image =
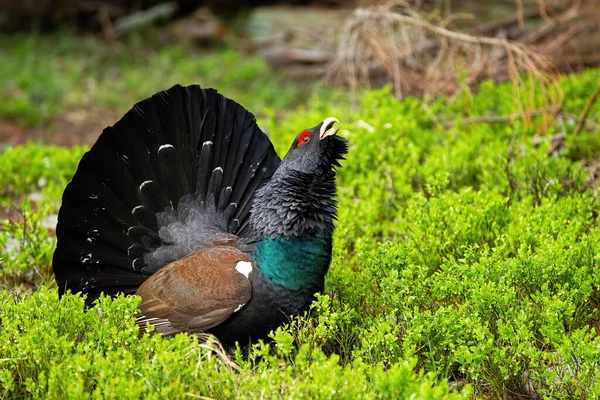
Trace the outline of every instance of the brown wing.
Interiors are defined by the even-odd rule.
[[[155,327],[157,332],[168,335],[180,332],[196,333],[205,331],[220,324],[245,305],[251,297],[251,286],[248,276],[252,268],[250,257],[233,246],[212,246],[193,253],[164,267],[149,278],[140,286],[136,293],[143,298],[140,306],[141,314],[136,322],[142,329],[148,322]]]

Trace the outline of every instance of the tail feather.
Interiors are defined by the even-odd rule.
[[[213,142],[209,141],[205,141],[202,145],[199,164],[199,170],[208,171],[212,162]],[[196,197],[199,199],[205,199],[207,190],[208,180],[209,174],[197,174],[197,181],[195,191]]]
[[[80,241],[80,235],[66,235],[61,238],[64,244],[74,248],[69,254],[65,254],[63,250],[58,253],[68,256],[66,258],[72,261],[79,261],[83,266],[102,265],[109,265],[125,269],[132,270],[132,259],[127,255],[127,251],[100,240],[96,240],[92,242]],[[68,257],[73,255],[77,257]]]
[[[169,206],[169,202],[164,191],[162,189],[157,181],[151,180],[146,180],[140,184],[139,189],[139,199],[140,203],[156,213],[162,211]]]
[[[115,126],[106,128],[94,146],[82,159],[72,181],[65,190],[57,228],[58,245],[54,255],[53,264],[60,295],[67,289],[88,293],[88,304],[102,292],[112,294],[120,292],[131,293],[153,272],[226,234],[246,235],[251,202],[255,191],[270,178],[280,161],[267,137],[257,126],[253,115],[236,103],[220,95],[214,89],[202,89],[198,86],[177,86],[136,104]]]
[[[209,181],[206,200],[206,206],[211,208],[215,206],[218,201],[218,197],[220,193],[222,187],[223,175],[223,169],[220,167],[218,167],[213,170],[211,177]]]
[[[219,202],[217,208],[219,210],[225,210],[226,208],[229,204],[230,196],[231,198],[232,188],[229,186],[222,189],[219,198]],[[227,219],[228,221],[228,218],[224,218]]]
[[[253,193],[264,184],[264,175],[268,173],[271,169],[275,170],[278,166],[270,156],[272,155],[263,143],[257,143],[255,149],[249,154],[261,154],[263,158],[256,158],[255,162],[251,163],[245,171],[243,176],[239,179],[240,184],[237,188],[241,200],[237,204],[237,211],[234,217],[238,226],[235,231],[239,236],[243,237],[247,236],[249,229],[249,220],[246,218],[240,218],[240,216],[245,216],[249,215],[252,204]]]
[[[138,205],[133,208],[132,213],[137,222],[141,225],[155,232],[159,231],[156,218],[156,214],[149,208],[142,205]]]
[[[221,102],[221,107],[223,107],[224,111],[223,115],[215,118],[215,131],[221,132],[221,134],[214,137],[213,141],[213,154],[215,158],[213,165],[222,165],[222,161],[218,156],[223,153],[222,148],[222,143],[230,137],[232,126],[231,120],[234,118],[234,114],[228,108],[228,104],[225,100],[225,102]],[[230,116],[229,118],[225,118],[225,114]]]
[[[187,151],[184,151],[180,155],[172,144],[164,144],[159,147],[158,154],[160,170],[162,178],[165,184],[170,203],[176,205],[180,198],[189,192],[188,184],[183,165],[186,161],[184,155]],[[179,162],[180,159],[182,163]]]

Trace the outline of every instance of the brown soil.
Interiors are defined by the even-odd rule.
[[[90,145],[94,143],[104,128],[113,124],[118,120],[119,116],[114,111],[105,111],[87,110],[83,109],[62,114],[54,118],[47,123],[40,127],[30,128],[23,127],[12,121],[0,119],[0,148],[9,145],[15,145],[33,141],[62,146],[85,145]]]

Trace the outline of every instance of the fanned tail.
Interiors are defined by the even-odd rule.
[[[170,262],[180,258],[226,234],[233,234],[244,238],[248,233],[248,221],[253,195],[273,174],[280,162],[269,139],[257,126],[253,115],[235,102],[222,96],[212,89],[202,89],[198,86],[175,86],[137,104],[112,127],[106,128],[94,146],[84,155],[72,180],[65,190],[57,227],[58,244],[52,261],[60,295],[67,290],[87,293],[88,305],[101,294],[133,293],[147,277]]]

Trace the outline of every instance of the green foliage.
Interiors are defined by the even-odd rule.
[[[179,398],[201,396],[216,398],[275,398],[404,398],[412,395],[424,399],[467,399],[470,392],[450,393],[446,384],[436,384],[433,374],[414,373],[416,358],[409,358],[389,368],[367,364],[358,357],[351,365],[341,366],[337,355],[326,356],[321,350],[302,345],[296,351],[287,332],[280,329],[274,333],[276,344],[258,343],[251,348],[247,356],[238,355],[239,367],[233,368],[218,346],[209,344],[199,345],[196,338],[180,335],[168,340],[146,335],[139,337],[133,318],[138,302],[137,298],[102,298],[94,309],[85,310],[82,297],[70,295],[58,300],[55,291],[44,288],[31,296],[19,301],[6,294],[1,295],[0,319],[2,323],[0,334],[0,386],[4,395],[13,398],[78,398],[82,397],[132,399],[139,398]]]
[[[0,205],[6,204],[16,197],[20,197],[35,192],[39,192],[47,196],[56,203],[60,198],[66,184],[70,180],[74,173],[77,165],[87,148],[78,146],[70,149],[60,147],[29,143],[23,146],[9,147],[0,153],[0,193]]]
[[[75,108],[104,109],[117,109],[124,112],[136,102],[175,84],[197,84],[215,88],[259,114],[267,106],[282,109],[302,103],[313,90],[310,85],[300,85],[271,72],[263,59],[257,56],[246,56],[237,51],[227,50],[206,54],[186,43],[164,43],[164,39],[143,36],[132,34],[121,42],[107,44],[93,37],[78,38],[63,31],[52,35],[40,35],[36,34],[0,36],[0,94],[4,100],[0,104],[0,117],[13,119],[23,125],[34,126],[40,125],[59,113]],[[320,93],[328,92],[321,87]]]
[[[266,109],[264,122],[280,154],[286,151],[294,134],[328,116],[339,117],[352,147],[339,173],[339,211],[333,259],[324,294],[317,297],[310,311],[271,333],[271,342],[260,342],[225,357],[218,346],[181,335],[171,339],[138,335],[134,320],[137,298],[101,299],[98,306],[86,311],[78,294],[58,299],[48,283],[26,297],[5,290],[0,296],[0,388],[9,398],[52,397],[178,398],[200,396],[216,398],[514,398],[521,396],[556,398],[597,398],[600,394],[600,338],[598,334],[600,311],[600,233],[595,181],[589,179],[586,167],[595,153],[588,145],[599,132],[572,135],[572,125],[553,120],[549,132],[567,131],[562,155],[550,156],[551,140],[534,145],[532,135],[544,131],[542,118],[503,124],[465,124],[465,117],[516,113],[511,86],[484,83],[477,94],[468,93],[453,100],[440,98],[428,106],[417,99],[395,100],[387,89],[365,93],[359,107],[353,107],[344,95],[316,96],[306,106],[282,117]],[[21,177],[2,177],[5,198],[33,191],[40,178],[59,186],[72,174],[83,148],[70,155],[60,149],[29,145],[0,153],[0,164]],[[8,223],[0,234],[6,271],[19,278],[31,267],[47,266],[50,261],[49,239],[40,228],[20,228],[18,223]],[[575,113],[585,104],[600,74],[597,70],[562,79],[566,112]],[[32,221],[56,207],[61,192],[48,189],[43,207],[33,210],[22,206]],[[27,231],[34,244],[5,251],[8,236],[22,243]],[[44,169],[37,154],[46,156],[53,167]],[[594,106],[589,118],[598,120],[600,110]],[[439,121],[455,123],[448,130]],[[32,160],[20,168],[21,159]]]
[[[54,250],[54,240],[44,226],[43,219],[48,217],[48,205],[34,212],[29,201],[25,200],[22,204],[18,221],[4,220],[0,226],[0,288],[21,291],[27,288],[38,287],[42,281],[47,283],[51,281],[50,261]]]

